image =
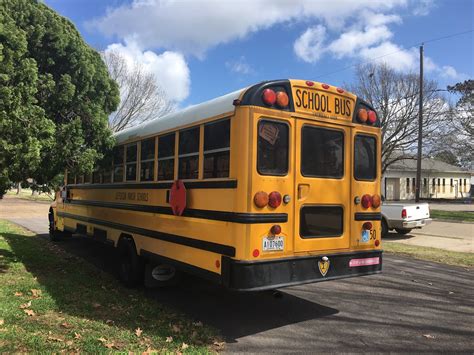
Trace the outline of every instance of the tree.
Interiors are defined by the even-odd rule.
[[[419,76],[411,73],[399,73],[384,64],[366,64],[356,67],[356,83],[349,86],[352,91],[372,105],[375,109],[381,122],[382,140],[382,174],[392,164],[403,159],[413,158],[417,143],[418,134],[419,90]],[[437,82],[425,80],[423,89],[424,93],[423,108],[423,146],[429,146],[433,144],[439,131],[444,129],[446,117],[449,107],[437,88]]]
[[[102,158],[105,152],[113,146],[113,140],[108,125],[108,115],[116,109],[119,99],[117,84],[109,77],[107,69],[98,53],[84,42],[73,24],[43,4],[32,0],[2,0],[0,8],[0,179],[6,185],[32,177],[39,184],[47,183],[66,168],[73,173],[86,173],[92,171],[95,161]]]
[[[109,120],[110,128],[115,132],[128,128],[154,118],[160,117],[168,113],[173,109],[173,105],[168,101],[164,92],[158,85],[154,74],[146,70],[144,66],[137,62],[131,63],[127,62],[126,58],[118,51],[111,50],[102,53],[102,57],[108,68],[111,77],[118,83],[120,90],[120,104],[116,112],[112,114]]]

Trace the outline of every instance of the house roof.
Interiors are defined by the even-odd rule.
[[[422,162],[421,167],[423,172],[450,172],[471,173],[468,171],[466,171],[459,167],[446,163],[442,161],[431,158],[422,158]],[[394,163],[387,168],[387,171],[416,171],[417,167],[417,160],[414,158],[409,158],[400,160]]]

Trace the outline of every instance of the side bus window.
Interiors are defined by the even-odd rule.
[[[135,144],[127,145],[126,148],[126,181],[136,181],[137,173],[137,143],[133,143]]]
[[[220,178],[229,177],[230,144],[230,119],[226,119],[204,125],[204,168],[203,177],[204,179],[211,178]]]
[[[289,126],[285,123],[273,120],[261,119],[258,124],[257,153],[257,171],[262,175],[275,175],[282,176],[288,174],[289,139]]]
[[[175,143],[175,132],[159,137],[158,144],[158,180],[174,180],[174,165]]]
[[[154,181],[154,170],[155,148],[155,137],[141,141],[141,153],[140,176],[140,181]]]
[[[376,138],[372,136],[358,134],[355,136],[354,145],[354,176],[356,180],[364,180],[371,181],[375,180],[377,172],[376,169]]]
[[[92,183],[97,184],[101,182],[100,178],[101,176],[101,175],[98,169],[96,169],[92,174]]]
[[[301,167],[301,174],[307,177],[330,178],[342,178],[344,175],[344,134],[342,131],[306,125],[302,129]]]
[[[179,132],[179,150],[178,154],[179,160],[178,179],[198,179],[199,161],[199,149],[200,127],[196,127],[185,130]]]
[[[124,168],[123,164],[124,156],[124,146],[118,146],[114,148],[113,157],[113,181],[114,183],[119,182],[123,182]]]

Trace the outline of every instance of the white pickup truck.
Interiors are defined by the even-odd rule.
[[[386,236],[390,230],[395,229],[398,234],[406,234],[415,228],[421,228],[431,222],[429,206],[429,203],[414,204],[392,203],[383,203],[381,208],[382,216],[382,236]]]

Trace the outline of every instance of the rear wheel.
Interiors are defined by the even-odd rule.
[[[120,280],[125,286],[130,288],[138,286],[143,281],[144,271],[144,264],[142,260],[139,255],[137,255],[135,244],[132,238],[125,237],[120,240],[118,246],[119,272],[119,276]]]
[[[62,232],[56,229],[56,224],[54,218],[54,213],[52,209],[51,208],[48,215],[49,223],[49,237],[51,241],[56,242],[60,240],[62,236]]]
[[[412,229],[396,229],[396,232],[399,234],[404,235],[408,234],[411,230]]]
[[[389,231],[388,230],[388,226],[386,221],[384,220],[386,219],[382,219],[382,221],[381,225],[382,229],[381,234],[382,232],[382,237],[386,237],[387,236]]]

